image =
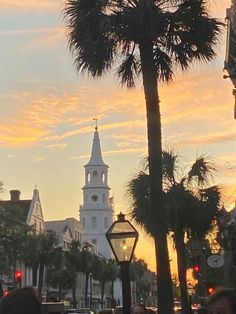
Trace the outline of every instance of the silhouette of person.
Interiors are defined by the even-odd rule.
[[[236,314],[236,293],[233,289],[225,288],[218,288],[220,289],[216,289],[214,293],[209,297],[207,304],[207,313],[210,314]]]
[[[37,297],[35,292],[33,288],[29,287],[23,287],[25,288],[21,288],[10,291],[7,295],[2,298],[0,302],[0,314],[41,314],[41,304]]]
[[[131,314],[146,314],[146,308],[144,304],[140,303],[136,303],[132,306],[131,310]]]

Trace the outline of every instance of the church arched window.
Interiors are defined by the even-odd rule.
[[[105,173],[103,171],[101,175],[102,183],[105,183]]]
[[[84,229],[85,227],[85,217],[83,217],[82,220],[82,225]]]
[[[87,182],[90,183],[91,177],[90,172],[88,172],[87,175]]]
[[[95,177],[96,178],[98,173],[96,172],[98,171],[93,171],[93,177]]]
[[[92,217],[92,229],[96,229],[97,227],[97,218],[96,217]]]
[[[107,229],[108,227],[108,218],[106,216],[104,219],[104,228]]]

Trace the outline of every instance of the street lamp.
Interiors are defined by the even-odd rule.
[[[122,288],[123,310],[123,314],[130,314],[131,306],[131,293],[130,289],[129,268],[130,263],[133,257],[133,255],[138,239],[138,233],[137,231],[128,220],[126,220],[124,214],[120,213],[118,216],[118,220],[113,223],[108,230],[106,234],[106,237],[108,241],[114,255],[121,268]]]

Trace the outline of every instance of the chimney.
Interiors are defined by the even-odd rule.
[[[11,190],[10,193],[11,197],[11,201],[14,202],[16,202],[20,200],[20,196],[21,192],[18,190]]]

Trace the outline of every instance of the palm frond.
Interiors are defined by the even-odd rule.
[[[172,80],[174,74],[173,71],[172,66],[173,68],[173,60],[171,60],[170,56],[165,52],[158,47],[157,46],[154,50],[154,61],[156,68],[157,76],[158,80],[163,81],[164,83],[164,81],[168,82]]]
[[[208,185],[211,180],[213,180],[213,178],[216,172],[216,170],[213,164],[210,160],[207,160],[207,157],[203,154],[197,158],[187,175],[187,180],[188,184],[194,181],[196,181],[199,186],[203,186]]]
[[[121,84],[126,86],[129,88],[131,88],[135,86],[135,79],[138,75],[138,72],[139,62],[136,58],[134,54],[127,54],[126,57],[118,68],[116,72],[116,75],[120,78],[121,82]]]
[[[63,11],[63,15],[66,26],[68,45],[69,48],[72,53],[74,63],[78,71],[87,72],[93,76],[99,76],[111,68],[113,57],[113,52],[115,44],[114,38],[108,33],[110,18],[104,12],[107,2],[106,0],[100,0],[96,1],[90,0],[68,0]]]
[[[182,3],[178,5],[177,10],[169,14],[169,28],[166,43],[170,53],[178,64],[182,67],[183,70],[187,69],[194,59],[200,61],[211,61],[215,56],[215,48],[219,41],[219,35],[222,29],[223,25],[220,21],[208,17],[206,6],[206,2],[203,0],[198,1],[192,0],[184,0]]]
[[[162,153],[162,164],[163,170],[162,168],[163,177],[164,181],[168,181],[171,185],[175,184],[176,180],[175,175],[177,171],[177,167],[178,155],[176,154],[171,150],[164,150]]]
[[[131,219],[138,225],[145,230],[147,234],[152,234],[152,229],[153,223],[150,217],[150,179],[149,175],[145,174],[144,172],[140,171],[137,175],[128,182],[127,187],[127,195],[130,202],[130,210],[128,214]]]

